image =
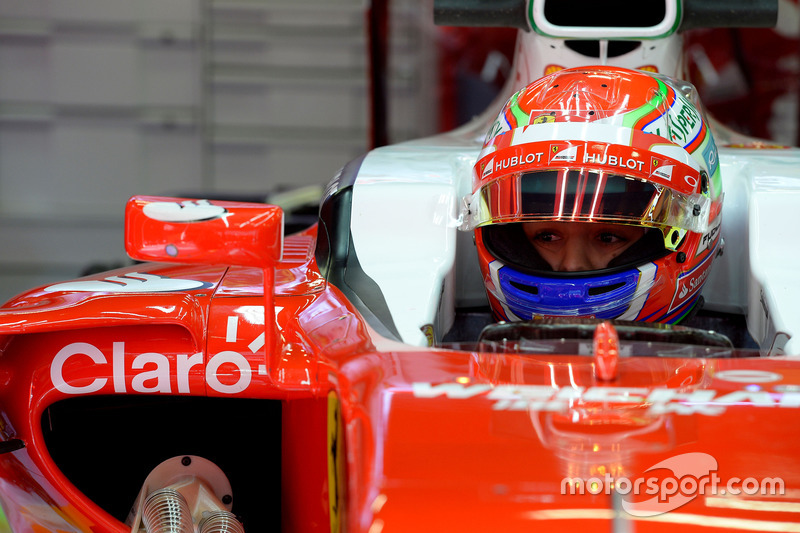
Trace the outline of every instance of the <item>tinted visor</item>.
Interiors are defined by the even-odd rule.
[[[546,170],[511,174],[486,184],[473,196],[470,205],[468,226],[474,228],[488,224],[543,220],[617,223],[702,232],[707,227],[709,200],[700,194],[687,196],[666,187],[639,179],[626,176],[586,170]]]

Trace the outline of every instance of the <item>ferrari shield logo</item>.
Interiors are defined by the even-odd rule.
[[[575,162],[577,158],[578,145],[564,147],[557,145],[551,145],[551,151],[550,162]]]
[[[486,177],[492,174],[494,165],[494,158],[492,158],[492,159],[485,163],[480,164],[482,165],[481,173],[482,177]]]

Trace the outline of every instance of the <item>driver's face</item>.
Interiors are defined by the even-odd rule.
[[[524,232],[533,246],[554,271],[573,272],[596,270],[606,268],[611,260],[619,255],[637,241],[645,232],[645,228],[614,224],[566,222],[528,222],[523,224]]]

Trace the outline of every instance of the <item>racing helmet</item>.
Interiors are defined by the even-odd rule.
[[[544,317],[565,316],[678,323],[697,306],[702,288],[721,242],[719,233],[723,197],[717,149],[693,85],[651,72],[604,66],[565,69],[535,81],[509,98],[488,133],[473,170],[472,194],[465,198],[461,229],[474,230],[482,278],[496,320],[529,320]],[[551,244],[566,242],[558,232],[567,227],[588,231],[590,243],[614,243],[614,252],[578,268],[568,268],[549,258],[539,239]],[[540,227],[555,228],[541,235],[536,233]]]

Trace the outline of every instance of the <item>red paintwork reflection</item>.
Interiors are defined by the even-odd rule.
[[[178,266],[161,263],[140,265],[26,293],[1,313],[0,404],[4,439],[21,439],[27,447],[0,456],[0,498],[13,528],[37,531],[126,531],[122,525],[92,504],[57,470],[44,447],[40,419],[47,406],[63,398],[89,394],[183,395],[274,399],[283,401],[281,428],[283,531],[326,531],[341,520],[351,532],[424,530],[461,531],[611,528],[613,503],[609,495],[561,495],[563,477],[639,476],[662,459],[690,451],[715,455],[721,477],[781,475],[790,490],[800,487],[795,448],[800,435],[800,363],[790,359],[699,359],[612,357],[608,360],[565,355],[527,355],[413,348],[378,337],[341,291],[323,280],[313,258],[313,230],[283,240],[284,258],[274,264],[274,299],[265,298],[265,269],[249,266]],[[692,499],[677,516],[702,517],[681,523],[686,530],[722,514],[703,499]],[[735,516],[767,525],[783,521],[772,512],[739,510]],[[760,384],[734,380],[732,370],[754,371],[772,379]],[[336,489],[345,470],[344,500],[336,501]],[[653,521],[636,523],[637,529],[662,527]],[[800,503],[792,491],[780,502]],[[332,430],[341,418],[345,438]],[[265,333],[274,326],[274,345]],[[577,509],[586,519],[568,518]]]
[[[126,251],[132,258],[144,261],[173,261],[208,264],[219,263],[272,268],[281,255],[283,230],[283,214],[280,207],[253,203],[195,200],[191,199],[138,196],[130,199],[126,205],[125,228]]]

